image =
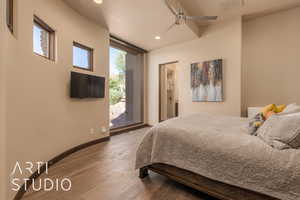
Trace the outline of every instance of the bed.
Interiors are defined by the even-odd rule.
[[[247,119],[235,117],[219,116],[203,113],[185,117],[172,119],[159,124],[151,129],[146,135],[138,148],[136,158],[136,168],[140,170],[140,178],[145,178],[150,170],[175,180],[176,181],[196,189],[223,200],[273,200],[277,199],[288,200],[300,200],[300,149],[278,150],[274,149],[255,136],[251,136],[247,134]]]

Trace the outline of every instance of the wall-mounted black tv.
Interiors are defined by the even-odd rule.
[[[94,76],[75,72],[71,72],[71,82],[70,86],[71,94],[70,93],[71,98],[104,98],[105,96],[105,78],[103,77]]]

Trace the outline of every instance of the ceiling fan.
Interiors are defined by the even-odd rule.
[[[186,15],[182,7],[180,6],[178,0],[177,2],[178,8],[175,8],[173,3],[173,5],[172,5],[169,0],[164,0],[164,1],[166,5],[169,9],[175,16],[175,23],[174,23],[166,30],[168,31],[174,27],[174,26],[184,24],[189,20],[191,21],[195,21],[202,20],[200,21],[207,20],[217,20],[218,16],[190,16]]]

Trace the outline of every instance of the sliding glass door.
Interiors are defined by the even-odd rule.
[[[144,58],[143,53],[134,50],[126,46],[124,46],[115,42],[111,42],[110,53],[110,79],[109,83],[110,101],[110,128],[112,129],[130,126],[133,125],[143,123],[143,105],[144,83]]]

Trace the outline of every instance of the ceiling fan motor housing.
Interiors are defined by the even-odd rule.
[[[187,19],[185,13],[184,15],[184,11],[183,13],[182,11],[178,13],[176,17],[176,22],[174,23],[179,25],[185,23]]]

